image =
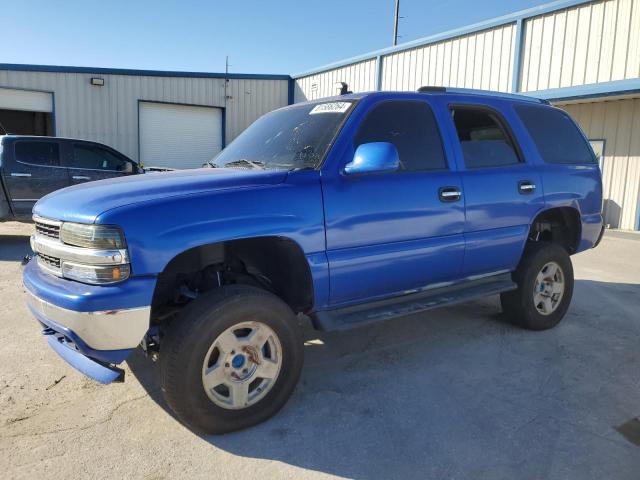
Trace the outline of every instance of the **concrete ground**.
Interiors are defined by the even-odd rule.
[[[640,479],[640,430],[635,419],[640,413],[640,236],[607,234],[599,248],[573,257],[577,278],[573,303],[564,321],[554,330],[539,333],[520,330],[501,321],[496,297],[342,333],[319,334],[306,327],[306,361],[300,385],[285,408],[273,419],[248,430],[219,437],[200,437],[179,424],[168,411],[157,386],[157,367],[138,353],[128,362],[126,383],[101,387],[70,368],[49,349],[36,324],[26,310],[20,278],[20,258],[27,253],[31,225],[0,224],[0,473],[1,478],[318,478],[332,476],[357,478],[588,479]]]

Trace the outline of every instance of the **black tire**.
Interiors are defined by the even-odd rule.
[[[574,282],[573,268],[570,257],[564,248],[556,244],[547,242],[529,243],[513,276],[514,281],[518,284],[518,289],[501,294],[501,302],[504,313],[511,323],[530,330],[544,330],[552,328],[560,322],[566,313],[570,304],[573,292]],[[560,301],[555,310],[547,315],[541,314],[536,307],[533,296],[536,278],[538,274],[548,262],[555,262],[562,270],[564,278],[564,292]]]
[[[277,413],[286,403],[298,382],[303,363],[303,343],[302,334],[295,315],[289,307],[275,295],[255,287],[234,285],[221,288],[205,294],[189,304],[167,328],[162,339],[160,355],[161,383],[165,399],[180,421],[192,429],[206,434],[220,434],[238,430],[260,423]],[[218,336],[227,329],[247,319],[251,319],[264,323],[276,333],[282,346],[282,365],[275,383],[266,395],[256,403],[245,408],[233,410],[218,406],[207,396],[202,381],[202,365],[209,348]]]

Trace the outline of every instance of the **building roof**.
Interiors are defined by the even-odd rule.
[[[243,79],[284,80],[290,80],[291,76],[283,74],[256,74],[234,73],[195,72],[175,71],[148,70],[90,67],[66,66],[22,64],[12,64],[0,63],[0,70],[60,73],[73,73],[115,75],[147,76],[164,77],[214,78]]]

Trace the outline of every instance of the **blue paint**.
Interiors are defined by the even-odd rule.
[[[570,100],[603,97],[617,95],[631,94],[640,92],[640,78],[629,79],[577,86],[526,92],[522,92],[522,95],[530,96],[545,99],[551,101]]]
[[[118,225],[124,230],[131,259],[133,278],[112,286],[90,286],[44,274],[32,261],[24,270],[24,286],[33,294],[55,305],[78,311],[106,310],[150,305],[158,276],[174,257],[192,248],[235,239],[279,237],[291,240],[305,256],[313,282],[313,312],[385,299],[498,271],[513,271],[520,260],[532,221],[543,211],[557,207],[573,208],[580,216],[582,225],[578,252],[593,247],[601,232],[602,180],[597,164],[545,164],[513,106],[538,104],[535,108],[554,108],[526,97],[498,95],[458,90],[442,92],[380,92],[342,96],[356,103],[345,115],[342,128],[315,170],[202,169],[143,175],[79,185],[53,193],[38,202],[34,210],[40,216],[79,222]],[[400,100],[424,103],[430,107],[437,122],[447,167],[428,171],[391,171],[345,175],[356,155],[384,159],[375,165],[393,164],[398,153],[379,141],[354,147],[354,140],[364,118],[380,103]],[[520,162],[509,165],[468,169],[450,110],[472,106],[487,110],[502,119],[513,140]],[[462,197],[446,202],[439,196],[443,186],[461,191]],[[522,180],[537,185],[534,192],[523,195],[517,188]],[[232,360],[241,369],[241,357]],[[64,335],[78,343],[70,331]]]
[[[55,336],[48,336],[48,342],[52,349],[70,365],[88,377],[93,379],[101,383],[106,384],[112,383],[122,377],[122,371],[114,369],[96,362],[69,347]]]
[[[224,79],[247,79],[270,80],[289,80],[291,76],[280,74],[254,74],[232,73],[195,72],[175,71],[145,70],[91,67],[61,66],[24,64],[13,64],[1,63],[0,70],[19,71],[45,72],[56,73],[79,73],[90,74],[144,76],[167,77],[211,78]]]
[[[356,149],[353,160],[345,165],[343,170],[346,175],[353,175],[373,173],[378,173],[393,172],[398,170],[400,166],[399,155],[396,147],[392,143],[384,142],[371,142],[373,143],[362,144]]]
[[[245,359],[244,355],[240,354],[238,354],[233,357],[231,364],[233,368],[238,369],[242,368],[243,367],[245,363]]]
[[[45,273],[37,266],[37,262],[32,260],[25,267],[23,274],[24,287],[36,296],[52,304],[65,309],[83,312],[136,308],[150,305],[157,278],[151,276],[137,276],[134,269],[133,276],[124,284],[118,284],[106,287],[88,285],[64,279]]]
[[[90,347],[85,343],[83,339],[72,330],[57,323],[52,320],[45,317],[34,309],[30,308],[31,312],[42,325],[45,328],[42,334],[49,335],[53,335],[59,338],[64,337],[64,342],[69,348],[73,348],[82,354],[100,362],[116,365],[122,363],[130,356],[134,349],[106,350],[97,350]]]
[[[288,83],[288,93],[287,104],[291,105],[296,102],[295,101],[295,85],[296,85],[295,81],[291,78],[289,78]]]

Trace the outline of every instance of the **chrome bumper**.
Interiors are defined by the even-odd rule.
[[[106,311],[82,312],[62,308],[42,300],[27,290],[27,302],[29,307],[37,317],[40,316],[72,331],[79,337],[91,348],[97,350],[119,350],[136,348],[143,338],[149,327],[150,311],[150,306],[137,308]]]

